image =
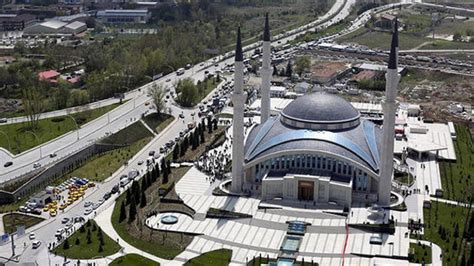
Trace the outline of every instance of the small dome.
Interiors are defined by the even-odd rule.
[[[359,122],[360,113],[348,102],[344,99],[336,95],[320,93],[313,93],[296,99],[287,106],[282,112],[282,121],[286,124],[295,127],[313,129],[343,129],[357,125]],[[328,126],[332,124],[334,126]],[[317,125],[323,125],[321,127]]]

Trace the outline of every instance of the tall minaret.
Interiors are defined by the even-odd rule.
[[[394,31],[392,38],[388,67],[386,75],[386,98],[383,104],[384,117],[383,124],[382,150],[381,155],[380,181],[379,182],[378,199],[380,205],[387,206],[390,202],[390,195],[393,170],[394,139],[395,135],[394,129],[395,125],[395,114],[398,105],[396,101],[397,90],[400,78],[398,71],[398,20],[395,20]]]
[[[269,117],[270,109],[270,94],[271,78],[273,70],[271,66],[271,39],[268,14],[267,12],[265,19],[265,25],[263,37],[263,58],[262,67],[260,71],[262,79],[261,90],[261,124],[265,123]]]
[[[244,107],[246,96],[243,90],[243,81],[244,77],[243,66],[243,55],[241,39],[241,32],[239,26],[238,31],[235,56],[234,90],[232,95],[233,109],[233,133],[232,156],[232,185],[231,190],[235,193],[242,193],[243,177],[244,146]]]

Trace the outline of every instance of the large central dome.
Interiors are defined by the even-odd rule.
[[[298,98],[289,104],[282,112],[282,121],[283,123],[293,127],[320,130],[338,130],[356,126],[359,122],[360,113],[348,102],[344,99],[336,95],[319,93],[314,93]]]

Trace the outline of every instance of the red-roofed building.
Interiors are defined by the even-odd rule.
[[[46,81],[50,83],[57,83],[57,79],[60,75],[60,73],[54,70],[47,70],[49,71],[45,71],[38,73],[38,76],[39,80]]]

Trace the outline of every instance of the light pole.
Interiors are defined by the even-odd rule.
[[[38,136],[34,132],[30,131],[24,131],[30,133],[35,137],[37,141],[37,145],[39,146],[40,156],[40,160],[42,157],[42,150],[40,140]]]
[[[5,137],[6,135],[8,145],[8,149],[11,150],[11,147],[9,137],[4,131],[0,131],[0,133],[2,133]]]
[[[80,138],[79,135],[79,127],[74,117],[70,115],[65,115],[71,118],[74,122],[76,127],[77,135],[77,140],[81,139]]]

